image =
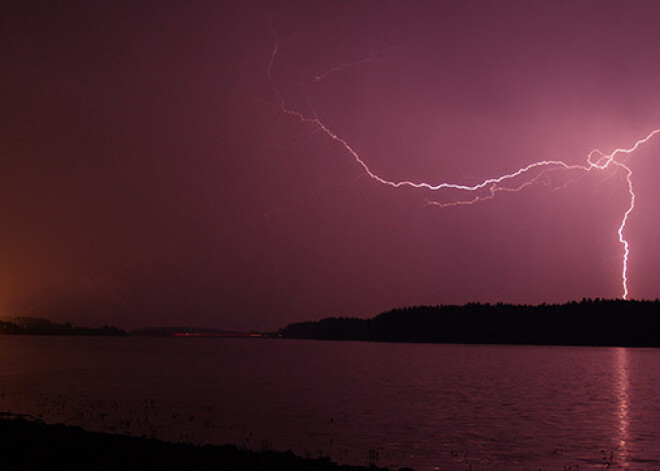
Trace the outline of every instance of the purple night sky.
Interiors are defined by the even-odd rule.
[[[625,174],[617,167],[591,172],[557,174],[517,193],[504,191],[476,205],[442,208],[427,203],[429,199],[447,202],[472,195],[387,186],[370,179],[347,151],[315,126],[282,112],[278,92],[289,108],[320,119],[354,149],[374,173],[387,180],[473,185],[543,159],[583,165],[591,148],[607,152],[632,145],[660,126],[659,2],[653,1],[454,1],[420,2],[43,1],[9,0],[0,6],[0,314],[42,316],[89,325],[112,323],[120,326],[177,325],[272,329],[290,322],[332,316],[369,317],[398,306],[477,302],[554,303],[589,297],[620,298],[622,253],[617,230],[629,202]],[[659,297],[660,139],[659,135],[622,160],[630,167],[637,200],[624,233],[630,244],[629,298]]]

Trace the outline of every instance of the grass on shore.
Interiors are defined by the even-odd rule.
[[[0,418],[0,465],[3,470],[42,470],[55,469],[72,470],[210,470],[265,471],[342,471],[387,470],[385,468],[338,465],[328,458],[312,459],[299,457],[291,452],[260,451],[256,452],[245,450],[232,445],[218,445],[196,446],[180,443],[170,443],[158,440],[85,431],[81,428],[57,424],[48,424],[23,418]]]

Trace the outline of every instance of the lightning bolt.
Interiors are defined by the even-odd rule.
[[[347,63],[343,63],[339,65],[332,67],[323,73],[317,75],[313,77],[312,83],[316,84],[320,82],[333,75],[338,74],[349,68],[357,67],[375,60],[380,56],[384,55],[388,51],[379,51],[373,53],[366,57]]]
[[[498,192],[517,192],[540,182],[546,176],[554,172],[581,172],[604,171],[613,166],[622,170],[626,180],[628,191],[628,205],[622,217],[617,232],[619,241],[623,248],[621,273],[622,299],[627,300],[629,295],[628,280],[628,268],[630,253],[630,244],[624,234],[629,217],[634,210],[636,197],[633,185],[631,168],[617,158],[631,155],[660,132],[660,128],[653,130],[627,148],[618,148],[607,154],[598,149],[593,149],[588,153],[585,164],[569,164],[560,160],[542,160],[531,163],[513,172],[486,179],[478,183],[471,185],[449,182],[432,183],[403,180],[388,180],[375,173],[346,140],[331,129],[322,121],[310,105],[311,117],[296,109],[288,108],[284,95],[273,85],[273,90],[278,99],[282,113],[298,120],[303,124],[311,125],[341,146],[346,153],[359,165],[367,176],[380,184],[395,188],[407,187],[431,191],[450,190],[474,194],[473,196],[448,202],[443,202],[427,199],[428,203],[442,208],[471,205],[495,198]],[[277,36],[271,23],[270,28],[273,39],[273,47],[267,69],[268,78],[273,84],[275,63],[279,48]],[[329,75],[340,72],[345,68],[369,62],[370,57],[351,64],[336,66],[321,74],[315,76],[311,83],[317,83]]]

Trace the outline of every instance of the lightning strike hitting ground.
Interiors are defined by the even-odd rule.
[[[624,234],[628,220],[635,207],[635,194],[632,179],[632,170],[624,163],[616,159],[620,156],[629,156],[660,132],[660,128],[651,131],[644,138],[637,140],[630,148],[618,148],[608,154],[596,149],[589,152],[585,164],[569,164],[560,160],[543,160],[534,162],[513,172],[486,179],[474,185],[445,182],[436,183],[388,180],[374,173],[367,164],[345,139],[334,132],[322,121],[311,107],[311,117],[298,110],[288,108],[285,99],[277,88],[272,87],[279,100],[281,111],[285,114],[295,118],[304,124],[310,124],[340,145],[343,149],[363,170],[368,177],[381,184],[395,188],[408,187],[436,192],[442,190],[453,190],[473,194],[470,198],[447,202],[441,202],[427,199],[428,203],[442,208],[469,205],[492,199],[500,192],[518,192],[530,186],[541,182],[542,178],[553,172],[586,172],[607,170],[612,165],[622,170],[626,180],[629,194],[629,204],[621,219],[617,232],[619,241],[623,247],[621,277],[622,293],[621,298],[625,300],[629,297],[628,278],[628,264],[630,252],[630,245]],[[271,24],[271,31],[274,41],[269,63],[266,70],[268,77],[272,82],[275,63],[279,48],[277,37]],[[312,83],[316,83],[331,74],[341,72],[347,65],[333,67],[327,72],[315,76]],[[368,58],[349,65],[363,64],[369,62]],[[515,180],[523,180],[516,185]],[[480,190],[486,194],[479,194]]]

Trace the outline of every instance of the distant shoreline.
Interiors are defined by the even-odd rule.
[[[160,440],[85,431],[81,428],[59,424],[49,424],[20,417],[12,418],[0,418],[0,451],[2,468],[12,470],[41,470],[48,469],[87,470],[133,470],[156,469],[187,470],[210,470],[227,469],[241,471],[385,471],[387,468],[339,465],[326,458],[313,459],[300,457],[290,452],[250,451],[231,445],[217,445],[195,446],[190,444],[165,442]]]
[[[173,337],[182,338],[300,339],[408,343],[429,343],[452,344],[618,347],[660,348],[660,301],[608,300],[596,298],[562,304],[549,304],[533,305],[473,303],[462,305],[416,306],[391,310],[369,319],[345,317],[330,317],[315,321],[292,323],[277,331],[239,331],[205,327],[173,326],[142,327],[128,332],[112,325],[95,328],[73,326],[69,323],[56,323],[44,318],[16,317],[0,318],[0,335],[91,336]]]
[[[0,318],[0,335],[21,335],[70,336],[127,336],[125,331],[114,326],[105,325],[97,328],[83,327],[73,326],[70,322],[62,323],[53,322],[48,319],[37,317],[23,317],[17,316]]]
[[[287,339],[344,340],[407,343],[566,346],[615,347],[635,347],[660,348],[660,301],[636,301],[585,299],[580,302],[574,302],[558,305],[526,305],[469,303],[463,306],[420,306],[393,310],[369,319],[340,317],[326,318],[319,321],[291,323],[277,333]]]

